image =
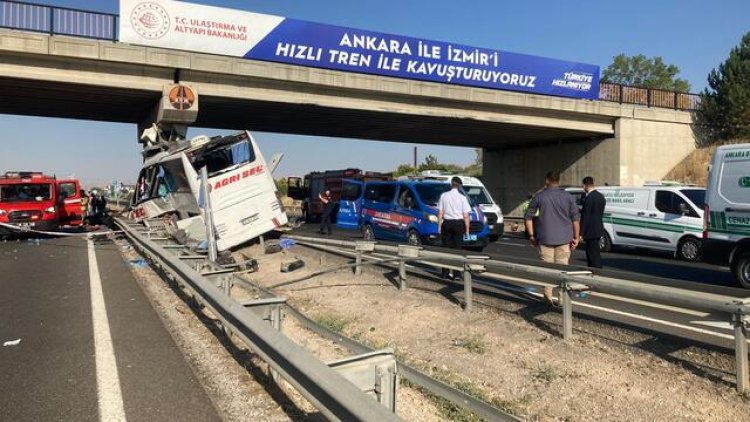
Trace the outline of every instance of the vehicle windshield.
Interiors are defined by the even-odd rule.
[[[433,206],[437,206],[441,194],[451,190],[451,184],[447,183],[421,183],[419,184],[415,184],[415,188],[419,196],[426,205]],[[467,196],[468,199],[471,206],[475,206],[476,202],[471,196]]]
[[[470,199],[472,203],[483,205],[491,205],[493,204],[485,188],[478,186],[464,186],[464,190],[466,194]]]
[[[245,163],[251,162],[255,160],[255,155],[248,140],[243,140],[239,142],[230,142],[237,139],[230,138],[206,147],[197,154],[193,164],[194,168],[198,171],[205,165],[208,171],[209,176],[233,169]]]
[[[701,208],[705,205],[705,189],[681,189],[680,192],[684,195],[698,207]]]
[[[17,202],[40,201],[50,200],[52,197],[52,188],[51,184],[22,184],[14,184],[0,185],[0,202]]]

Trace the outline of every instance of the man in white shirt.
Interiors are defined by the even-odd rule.
[[[443,247],[454,249],[461,249],[462,245],[462,237],[470,235],[470,220],[469,216],[471,208],[467,198],[460,191],[462,184],[461,179],[454,176],[451,180],[451,190],[442,194],[438,202],[438,232],[441,236],[442,243]],[[444,270],[444,275],[449,275],[448,271]]]

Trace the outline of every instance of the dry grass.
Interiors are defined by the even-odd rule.
[[[664,179],[677,181],[688,184],[693,184],[703,186],[707,185],[707,179],[708,167],[716,147],[700,148],[695,150],[682,161],[667,173]]]
[[[672,180],[688,184],[692,184],[700,186],[707,186],[708,168],[712,157],[718,146],[727,144],[742,143],[748,142],[748,140],[734,140],[719,143],[708,147],[701,147],[695,150],[666,174],[664,180]]]

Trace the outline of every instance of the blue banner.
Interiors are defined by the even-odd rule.
[[[289,19],[284,19],[245,54],[244,58],[401,78],[478,87],[584,99],[598,99],[599,89],[599,66],[455,44],[380,33]]]

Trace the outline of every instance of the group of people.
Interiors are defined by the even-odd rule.
[[[604,234],[603,217],[606,201],[603,195],[595,189],[593,177],[586,177],[581,181],[585,192],[581,211],[572,195],[560,187],[560,172],[552,170],[546,174],[545,188],[532,197],[524,215],[526,234],[532,245],[538,248],[540,258],[545,262],[568,265],[572,251],[578,247],[582,239],[585,246],[588,267],[602,268],[602,261],[600,251],[600,240]],[[438,210],[438,231],[444,247],[452,249],[461,249],[464,238],[470,237],[470,217],[471,207],[468,199],[463,191],[462,180],[454,176],[451,180],[451,189],[440,196],[437,206]],[[335,207],[329,189],[318,195],[324,207],[320,230],[320,234],[331,234],[331,218]],[[548,301],[552,301],[552,287],[545,288],[544,296]],[[451,277],[449,271],[444,271],[444,275]]]
[[[106,213],[107,205],[107,201],[103,193],[99,193],[95,191],[89,191],[85,196],[85,216],[84,220],[90,223],[90,224],[99,219]]]
[[[582,239],[585,246],[588,267],[602,268],[602,261],[600,251],[600,238],[604,236],[603,217],[606,201],[603,195],[595,189],[593,177],[585,177],[582,182],[585,193],[581,211],[576,203],[573,196],[560,187],[560,173],[556,171],[549,171],[546,176],[545,188],[532,197],[524,216],[526,234],[531,244],[538,248],[540,258],[545,262],[568,265],[572,251],[578,247]],[[462,190],[461,178],[455,177],[451,180],[452,190],[442,194],[438,203],[438,224],[443,246],[452,249],[461,249],[462,236],[469,236],[469,221],[470,205]],[[545,300],[552,302],[552,287],[547,287],[544,292]]]
[[[571,254],[579,245],[582,238],[584,242],[588,266],[594,268],[602,268],[602,261],[600,251],[600,239],[604,235],[603,218],[606,201],[603,195],[594,188],[594,179],[586,176],[582,181],[585,194],[580,212],[572,195],[560,187],[560,172],[551,171],[546,174],[546,187],[534,196],[525,212],[524,219],[527,237],[532,244],[538,248],[541,259],[545,262],[568,265]],[[544,299],[552,303],[552,287],[544,287]]]

